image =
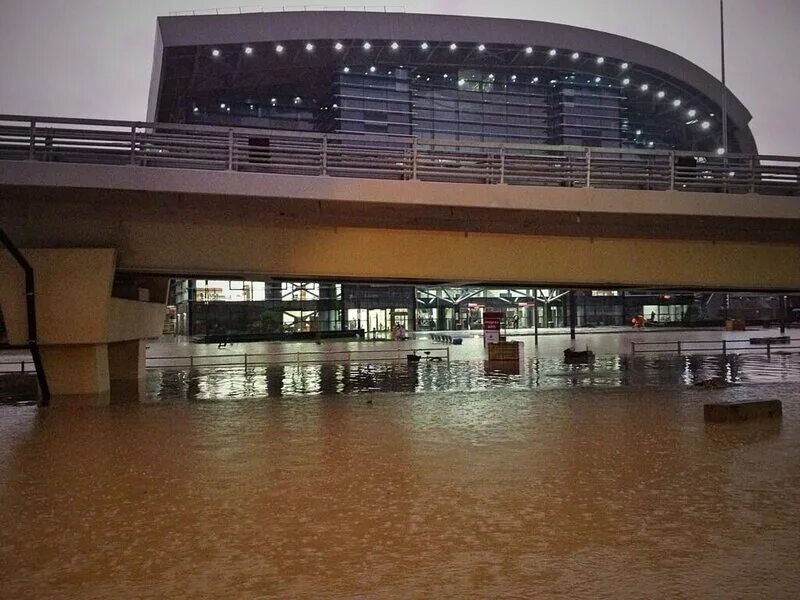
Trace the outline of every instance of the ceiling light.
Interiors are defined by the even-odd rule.
[[[396,42],[392,42],[390,45],[391,49],[394,50],[398,50],[399,48],[399,44]]]
[[[533,47],[529,46],[525,48],[525,53],[528,54],[532,54],[533,52]]]
[[[349,73],[350,72],[350,68],[346,66],[343,68],[343,72],[345,73]]]
[[[550,57],[556,56],[557,52],[557,50],[555,49],[550,49],[548,53]]]
[[[516,75],[512,75],[511,77],[511,81],[514,82],[516,81],[517,77]]]
[[[254,54],[253,53],[253,48],[249,46],[248,46],[244,48],[244,50],[245,54],[250,55]]]
[[[596,77],[594,81],[595,83],[599,83],[601,82],[601,78],[600,77]]]
[[[446,79],[448,78],[448,74],[445,74],[444,73],[443,78]]]
[[[228,106],[224,102],[220,104],[220,108],[223,109],[224,109]]]
[[[664,91],[662,90],[657,93],[657,96],[659,99],[663,99],[665,96],[666,95]]]
[[[629,63],[625,62],[623,62],[620,66],[621,69],[623,70],[627,70],[629,67]]]
[[[716,153],[719,155],[721,155],[725,154],[726,151],[724,147],[719,147],[718,149],[717,147]]]
[[[376,67],[375,66],[371,66],[369,69],[370,72],[373,73],[376,71]]]
[[[605,58],[601,56],[596,59],[597,64],[601,65],[605,62]]]
[[[301,102],[301,98],[299,97],[295,97],[294,99],[294,103],[297,104],[299,104]]]
[[[457,44],[455,43],[451,43],[449,47],[451,51],[455,51],[457,48]]]
[[[698,112],[694,109],[690,109],[687,113],[687,114],[689,118],[692,118],[696,117],[697,113]]]
[[[641,129],[637,129],[635,133],[637,137],[638,136],[642,134],[642,130]]]
[[[365,51],[367,51],[371,49],[371,44],[369,41],[365,41],[362,46]]]
[[[640,88],[642,92],[645,92],[649,90],[649,84],[642,84]]]
[[[277,100],[273,97],[274,98],[270,98],[272,99],[270,100],[273,105],[275,104]]]
[[[314,50],[314,45],[310,42],[305,45],[305,47],[306,51],[310,52]]]
[[[429,44],[426,42],[422,42],[420,46],[422,50],[426,50],[429,48]]]
[[[335,50],[340,51],[342,50],[344,46],[343,45],[341,42],[337,42],[334,46]]]
[[[622,80],[622,85],[625,86],[629,85],[631,82],[630,78],[626,78]]]
[[[580,54],[578,52],[574,52],[571,56],[572,60],[577,60],[580,58]]]
[[[199,108],[195,106],[193,109],[193,112],[199,112]]]
[[[701,127],[703,130],[707,130],[711,127],[711,123],[708,121],[704,121],[701,123]]]
[[[278,54],[283,53],[284,49],[284,46],[280,44],[279,44],[275,46],[275,49]]]
[[[672,101],[673,106],[678,107],[681,105],[682,101],[680,99],[676,99]]]
[[[482,52],[486,50],[486,46],[484,44],[480,44],[478,47],[478,51]]]
[[[461,78],[463,79],[459,79],[458,84],[460,86],[466,85],[464,84],[466,83],[465,79]]]
[[[539,79],[538,77],[534,77],[532,80],[532,83],[538,83]]]
[[[654,143],[655,142],[652,141],[648,142],[648,147],[654,147]]]
[[[216,49],[213,49],[211,53],[213,57],[219,57],[221,53],[220,54],[220,50],[215,48]]]

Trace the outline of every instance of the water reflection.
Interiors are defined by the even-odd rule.
[[[502,388],[511,389],[642,386],[689,386],[709,378],[718,377],[732,384],[783,382],[800,382],[800,354],[775,354],[771,358],[761,355],[694,355],[684,356],[662,355],[600,355],[587,364],[566,363],[559,357],[536,357],[524,359],[519,362],[474,360],[402,362],[296,364],[285,364],[250,368],[166,368],[148,371],[146,386],[130,392],[112,388],[112,401],[135,399],[141,401],[204,400],[244,397],[287,397],[307,395],[341,395],[388,392],[476,391]],[[30,404],[35,402],[36,383],[34,377],[2,376],[0,380],[0,404]]]
[[[150,396],[164,400],[182,398],[193,400],[208,400],[233,397],[271,397],[311,395],[344,395],[380,392],[433,392],[547,388],[645,386],[688,386],[712,377],[719,377],[732,384],[749,383],[800,382],[800,356],[776,356],[771,359],[761,356],[694,356],[611,356],[599,357],[587,364],[571,364],[557,358],[532,358],[521,361],[454,361],[450,363],[436,361],[375,363],[277,365],[247,369],[167,369],[151,372],[148,382]]]

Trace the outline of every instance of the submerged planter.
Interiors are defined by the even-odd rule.
[[[704,405],[704,418],[706,422],[737,422],[765,418],[781,418],[782,414],[782,403],[778,400],[766,400],[764,401],[755,401],[728,403],[710,403]]]

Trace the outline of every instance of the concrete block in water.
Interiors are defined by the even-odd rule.
[[[735,422],[763,418],[780,418],[782,415],[782,403],[778,400],[766,400],[764,401],[753,401],[729,403],[709,403],[704,405],[704,419],[708,422]]]

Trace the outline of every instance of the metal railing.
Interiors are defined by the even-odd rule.
[[[302,351],[288,352],[174,356],[155,356],[146,358],[146,369],[161,368],[241,367],[246,368],[261,366],[289,364],[301,365],[331,363],[363,362],[370,361],[385,362],[405,360],[407,355],[413,354],[420,356],[420,360],[434,360],[450,362],[450,347],[418,348],[398,348],[362,350],[355,349],[351,350]]]
[[[270,7],[250,6],[233,6],[186,10],[169,12],[168,16],[190,16],[213,15],[246,14],[266,12],[298,12],[321,11],[327,12],[331,11],[352,12],[405,12],[405,5],[353,5],[343,4],[335,5],[313,4],[301,5],[278,5]]]
[[[673,151],[435,140],[406,136],[366,134],[362,135],[283,131],[252,128],[0,115],[0,160],[34,161],[240,172],[484,184],[576,187],[800,196],[800,157],[731,154],[723,155]]]
[[[752,344],[749,339],[729,340],[680,340],[641,342],[631,341],[631,355],[650,353],[683,355],[690,354],[719,354],[726,355],[730,353],[740,354],[745,353],[764,353],[769,357],[776,352],[789,352],[800,351],[800,339],[790,339],[786,342],[768,341]]]
[[[147,369],[171,368],[242,367],[246,369],[252,367],[287,364],[304,365],[331,363],[362,362],[372,361],[385,362],[406,360],[406,355],[415,354],[422,360],[429,360],[450,362],[450,347],[439,347],[426,348],[394,348],[362,350],[358,349],[346,350],[302,351],[266,353],[217,354],[205,355],[163,356],[146,356],[145,364]],[[19,359],[0,361],[0,373],[36,373],[33,359],[23,357]]]

